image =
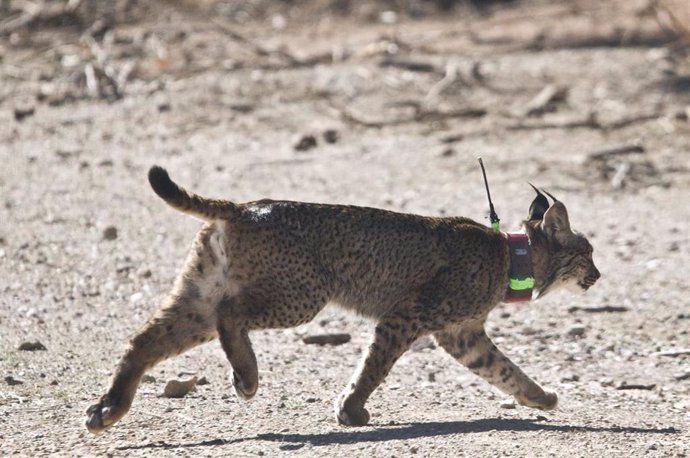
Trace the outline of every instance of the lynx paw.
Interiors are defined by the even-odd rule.
[[[339,424],[347,426],[364,426],[369,423],[370,416],[369,412],[364,407],[348,405],[345,401],[341,401],[336,408],[336,416]]]
[[[547,391],[543,391],[537,395],[527,397],[522,399],[518,399],[518,402],[522,405],[529,407],[535,408],[546,411],[555,409],[558,404],[558,395],[554,392]]]
[[[86,411],[87,417],[85,425],[89,431],[94,434],[98,434],[106,430],[124,416],[128,409],[120,405],[115,401],[106,396],[104,396],[98,403],[91,406]]]
[[[243,380],[239,374],[235,371],[233,371],[233,379],[232,383],[236,393],[238,397],[244,400],[248,400],[254,397],[257,391],[258,386],[248,387]]]

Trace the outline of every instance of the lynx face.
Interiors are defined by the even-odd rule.
[[[538,280],[536,287],[538,297],[542,297],[548,292],[561,287],[576,293],[587,291],[600,277],[600,273],[593,262],[593,247],[584,235],[571,229],[568,213],[566,207],[552,196],[555,202],[551,206],[545,196],[535,188],[537,195],[530,208],[529,218],[523,223],[523,227],[528,234],[534,246],[540,248],[536,253],[535,272]]]

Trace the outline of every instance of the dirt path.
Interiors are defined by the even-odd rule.
[[[650,14],[627,2],[532,2],[481,16],[466,10],[414,20],[402,14],[371,22],[315,11],[309,20],[283,13],[239,24],[164,7],[154,19],[121,25],[92,42],[65,28],[47,28],[0,38],[0,420],[1,455],[222,456],[690,456],[690,291],[687,272],[690,256],[690,122],[690,66],[664,46],[670,39]],[[366,205],[431,215],[462,215],[481,220],[487,211],[476,155],[487,163],[493,196],[505,228],[516,228],[533,197],[527,181],[547,188],[569,206],[574,227],[591,237],[602,278],[585,296],[555,295],[527,305],[502,305],[490,316],[490,335],[525,371],[561,396],[560,408],[552,413],[500,407],[504,397],[424,340],[403,357],[370,401],[371,426],[348,430],[335,424],[332,403],[353,372],[372,330],[370,323],[330,307],[308,325],[293,330],[258,332],[253,336],[262,384],[256,400],[242,404],[230,391],[227,362],[216,341],[154,368],[152,381],[142,385],[129,416],[105,435],[91,436],[83,426],[85,408],[102,393],[127,340],[150,315],[169,288],[198,224],[164,206],[148,187],[145,170],[154,163],[164,165],[180,183],[203,194],[242,201],[265,197]],[[204,375],[210,383],[181,399],[160,398],[166,380],[182,374]],[[301,343],[303,334],[350,332],[352,341],[327,349]],[[41,342],[47,350],[19,351],[22,342]]]

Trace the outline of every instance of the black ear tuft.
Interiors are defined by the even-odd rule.
[[[555,198],[552,194],[547,191],[543,189],[541,190],[548,195],[554,202],[559,202],[558,199]]]
[[[542,220],[545,213],[549,207],[549,203],[546,197],[535,186],[530,183],[528,183],[535,191],[537,195],[531,204],[529,208],[529,213],[528,220]]]

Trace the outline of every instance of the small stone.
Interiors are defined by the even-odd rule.
[[[104,229],[103,234],[103,239],[110,241],[114,240],[117,238],[118,234],[117,228],[114,226],[109,226]]]
[[[306,404],[307,403],[314,403],[318,401],[320,399],[313,397],[309,397],[305,399]]]
[[[302,339],[303,343],[307,344],[326,345],[341,345],[350,341],[351,339],[350,334],[344,333],[338,333],[334,334],[327,334],[304,336]]]
[[[561,378],[561,382],[575,382],[579,381],[579,376],[575,374],[570,374]]]
[[[416,340],[411,346],[411,350],[414,352],[419,352],[425,350],[432,350],[436,348],[435,342],[428,336],[424,336]]]
[[[9,386],[13,386],[22,384],[24,383],[22,380],[16,379],[12,376],[11,375],[7,376],[6,376],[4,380]]]
[[[34,106],[28,105],[26,106],[18,106],[14,108],[14,116],[15,120],[20,121],[34,114],[35,110]]]
[[[306,151],[316,147],[317,146],[317,142],[316,138],[312,135],[303,135],[293,147],[297,151]]]
[[[537,418],[536,416],[535,421],[546,421],[548,420],[547,417],[546,417],[542,415],[537,415]]]
[[[585,333],[586,329],[584,326],[580,325],[574,325],[569,328],[566,333],[568,336],[579,337],[583,336]]]
[[[198,380],[196,376],[188,380],[177,380],[173,379],[168,381],[164,389],[163,396],[169,398],[182,398],[190,392],[195,390],[195,386]]]
[[[333,144],[337,142],[339,140],[339,136],[338,132],[334,129],[328,129],[323,132],[323,137],[325,142],[329,144]]]
[[[156,383],[156,378],[153,376],[149,374],[145,374],[144,376],[143,374],[142,380],[141,378],[142,383]]]
[[[139,272],[139,276],[142,278],[150,278],[152,275],[152,273],[150,269],[146,269],[144,270]]]
[[[440,156],[446,158],[454,156],[456,153],[455,149],[451,148],[445,148],[440,154]]]
[[[202,376],[198,379],[197,384],[198,386],[211,384],[210,383],[206,376]]]
[[[515,409],[516,407],[514,400],[510,399],[511,400],[506,400],[500,403],[500,408],[507,409]]]
[[[687,372],[680,373],[674,376],[674,379],[678,381],[680,381],[690,379],[690,371],[685,371]]]
[[[38,341],[33,341],[35,342],[24,342],[19,345],[18,350],[23,351],[46,351],[47,349],[42,343]]]
[[[626,381],[622,381],[615,386],[616,390],[653,390],[656,386],[656,384],[630,384]]]
[[[59,382],[56,380],[52,380],[50,383],[51,386],[55,386],[59,385]]]

